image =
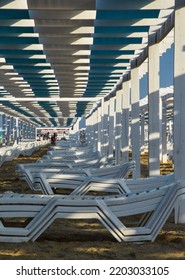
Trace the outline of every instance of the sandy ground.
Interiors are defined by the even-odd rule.
[[[56,220],[35,242],[19,243],[0,243],[0,260],[24,259],[27,260],[32,259],[47,260],[45,259],[56,260],[126,260],[161,259],[176,260],[178,259],[185,260],[185,225],[181,224],[174,224],[173,213],[172,213],[162,230],[154,242],[149,242],[137,244],[133,243],[117,242],[110,234],[110,233],[94,220],[69,220]],[[0,192],[11,191],[22,193],[32,193],[24,181],[20,181],[18,176],[15,172],[15,165],[18,163],[33,162],[40,158],[46,153],[48,148],[46,147],[34,153],[31,157],[20,157],[10,162],[6,162],[0,169]],[[143,156],[141,159],[142,169],[142,175],[146,177],[147,171],[147,156]],[[170,164],[165,165],[161,165],[161,173],[164,174],[172,172],[172,168]]]

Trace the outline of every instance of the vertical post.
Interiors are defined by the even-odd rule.
[[[162,99],[159,93],[159,138],[160,136],[159,141],[160,141],[159,144],[159,160],[162,161],[162,112],[163,114],[162,107]],[[160,165],[160,162],[159,163]]]
[[[95,130],[94,115],[94,111],[93,111],[90,117],[90,128],[91,126],[90,135],[90,140],[89,144],[93,147],[94,150],[95,147],[95,139],[94,141],[95,134]]]
[[[174,55],[174,170],[175,178],[185,180],[185,112],[184,108],[185,100],[184,88],[185,82],[185,69],[184,65],[185,57],[185,34],[184,29],[185,7],[185,0],[175,0],[175,25],[174,30],[175,34]],[[185,195],[179,198],[175,208],[175,214],[176,222],[185,223]]]
[[[98,147],[97,149],[100,153],[101,149],[101,106],[99,105],[97,109],[97,147]]]
[[[12,117],[10,117],[10,143],[12,144],[13,143],[13,139],[14,127],[14,118]]]
[[[101,101],[101,109],[100,114],[101,112],[100,125],[100,141],[101,143],[100,152],[102,156],[104,153],[104,107],[105,109],[104,102],[104,98],[102,98]]]
[[[93,116],[92,118],[93,113],[91,113],[91,115],[86,119],[87,131],[87,144],[88,146],[92,146],[93,148],[94,140],[92,135],[93,133],[93,128],[94,130],[93,125]]]
[[[109,101],[105,101],[104,104],[104,120],[103,135],[104,140],[103,141],[104,149],[104,153],[107,157],[108,155],[108,121],[109,105]]]
[[[2,114],[0,114],[0,148],[2,144],[3,132],[2,134],[3,129],[2,116]]]
[[[120,163],[121,155],[121,118],[122,102],[121,104],[122,98],[122,89],[118,91],[117,90],[116,97],[116,119],[115,136],[115,160],[116,164],[118,164]]]
[[[37,140],[37,128],[35,126],[34,128],[35,132],[34,130],[35,140]]]
[[[29,128],[28,135],[29,139],[33,140],[31,139],[33,139],[32,134],[32,125],[33,124],[29,123]]]
[[[32,128],[33,138],[35,141],[37,137],[35,136],[37,136],[36,132],[36,128],[33,124]]]
[[[122,105],[122,161],[124,162],[128,162],[129,160],[129,116],[130,98],[130,88],[129,81],[125,81],[123,85]]]
[[[94,132],[95,146],[96,151],[98,151],[98,107],[97,107],[94,113]]]
[[[112,158],[113,156],[113,145],[114,129],[114,97],[112,97],[111,99],[110,97],[109,103],[110,101],[109,106],[110,107],[109,114],[109,158]]]
[[[91,132],[91,144],[93,145],[93,149],[97,150],[96,149],[96,145],[95,132],[95,111],[93,111],[91,118],[92,131]]]
[[[27,140],[27,128],[28,126],[26,122],[24,124],[24,139]]]
[[[77,122],[78,124],[77,120],[73,126],[73,135],[74,133],[73,138],[74,142],[75,140],[76,145],[79,145],[79,132],[77,128]],[[36,136],[37,134],[37,128],[36,130]]]
[[[166,129],[167,125],[166,110],[166,103],[164,99],[162,101],[162,161],[163,163],[167,163],[167,138]]]
[[[8,146],[10,144],[11,130],[11,118],[12,117],[8,116],[6,118],[6,142]]]
[[[133,178],[139,178],[140,176],[140,113],[139,102],[140,98],[139,89],[140,89],[139,84],[139,68],[135,68],[131,70],[131,117],[132,121],[131,128],[131,134],[132,154],[132,159],[136,161],[136,168],[133,172]]]
[[[89,146],[90,132],[90,117],[88,118],[86,118],[86,133],[87,143]]]
[[[7,138],[6,133],[6,116],[4,113],[2,116],[2,143],[6,145],[6,136]]]
[[[148,119],[148,130],[149,136],[148,134],[149,156],[149,176],[155,176],[160,175],[160,135],[159,112],[159,85],[159,48],[158,44],[156,44],[149,47],[149,51],[148,64],[149,67],[148,72],[148,113],[149,114]]]
[[[15,127],[15,142],[18,144],[19,143],[20,135],[19,123],[19,119],[17,117],[16,119],[15,122],[16,120]]]
[[[103,154],[103,135],[104,119],[104,99],[102,98],[99,106],[98,107],[98,111],[97,109],[98,113],[98,151],[101,153],[99,154]]]
[[[141,131],[141,151],[144,152],[145,138],[145,110],[143,110],[145,109],[141,110],[141,129],[140,127]]]
[[[13,116],[13,124],[12,133],[12,137],[13,143],[16,143],[17,140],[16,135],[16,120]]]

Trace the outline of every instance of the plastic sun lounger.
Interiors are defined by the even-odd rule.
[[[64,175],[61,176],[59,181],[50,177],[49,179],[43,174],[39,175],[41,176],[35,178],[34,181],[32,189],[35,190],[41,190],[42,193],[46,195],[57,194],[61,194],[63,191],[66,195],[66,190],[68,191],[68,195],[73,196],[83,196],[91,192],[95,191],[97,196],[97,192],[101,192],[111,194],[109,193],[116,194],[121,194],[129,193],[130,191],[128,187],[126,185],[124,180],[116,179],[109,179],[105,180],[105,178],[93,177],[85,177],[77,175],[72,175],[71,177]]]
[[[125,193],[141,191],[147,191],[152,189],[170,184],[176,182],[173,176],[164,175],[162,179],[160,180],[153,177],[146,179],[139,179],[135,180],[131,179],[121,179],[115,178],[113,179],[101,177],[85,177],[77,175],[71,175],[71,177],[64,175],[60,175],[58,179],[57,176],[49,176],[49,178],[46,178],[46,174],[41,174],[37,176],[36,175],[32,187],[33,190],[41,190],[43,194],[52,194],[65,193],[66,195],[66,190],[68,190],[68,194],[73,196],[74,195],[78,195],[82,196],[86,195],[90,192],[95,192],[95,195],[98,195],[99,192],[110,193]]]
[[[15,145],[8,147],[6,147],[0,150],[0,167],[4,162],[8,161],[12,161],[15,157],[16,158],[20,155],[26,156],[30,156],[34,151],[38,149],[39,146],[42,146],[48,142],[43,142],[43,145],[41,142],[41,144],[37,142],[29,142],[27,143],[23,143]]]
[[[89,161],[92,160],[97,160],[97,161],[101,158],[99,157],[94,156],[88,157],[81,157],[81,158],[78,156],[72,155],[74,156],[67,156],[67,155],[62,157],[60,156],[52,156],[52,157],[48,155],[44,155],[46,156],[43,156],[42,160],[46,160],[55,162],[68,163],[84,163],[84,164]]]
[[[174,182],[175,182],[175,180],[174,173],[169,174],[160,176],[149,177],[147,178],[131,179],[125,180],[126,185],[128,186],[131,191],[145,191],[151,188],[158,187],[170,184]]]
[[[28,168],[33,168],[37,169],[46,168],[61,168],[59,169],[67,168],[71,168],[69,169],[76,168],[83,168],[100,167],[105,166],[108,162],[107,163],[107,158],[104,156],[94,160],[89,160],[66,162],[51,160],[46,159],[42,160],[39,160],[35,163],[16,164],[16,170],[18,173]]]
[[[64,184],[63,182],[67,183],[66,182],[66,178],[68,179],[68,183],[73,180],[71,176],[74,175],[73,177],[76,176],[76,178],[80,178],[80,181],[84,181],[86,177],[99,177],[104,178],[104,180],[108,178],[123,178],[127,176],[129,172],[131,172],[135,167],[135,163],[134,161],[130,161],[130,162],[115,166],[112,167],[91,169],[70,169],[70,170],[66,176],[62,175],[68,171],[66,169],[48,168],[39,169],[37,168],[25,168],[24,170],[24,165],[22,166],[22,170],[19,170],[19,176],[21,180],[25,180],[31,189],[37,189],[38,191],[38,185],[37,180],[41,186],[40,185],[41,190],[45,188],[43,184],[46,184],[48,180],[51,182],[56,181],[54,182],[62,187]],[[43,177],[40,179],[38,178]],[[78,186],[77,184],[76,187]]]
[[[80,153],[78,152],[82,153],[81,152],[85,153],[86,151],[86,153],[95,151],[94,147],[93,146],[79,147],[74,147],[66,148],[59,146],[58,146],[54,145],[56,146],[51,146],[48,152],[51,151],[59,151],[65,154],[70,153]]]
[[[176,182],[171,184],[146,191],[126,194],[112,195],[105,197],[100,196],[96,197],[87,196],[83,197],[56,196],[50,195],[5,194],[0,194],[0,242],[21,242],[34,241],[57,219],[87,219],[97,219],[117,241],[135,242],[154,241],[175,206],[177,199],[185,194],[184,183]],[[128,220],[131,215],[133,223],[133,215],[136,215],[136,225],[129,226]],[[18,221],[21,223],[21,227],[17,225]],[[124,219],[127,218],[126,225]],[[21,222],[17,220],[21,218]],[[16,218],[16,224],[14,222]]]
[[[63,166],[69,164],[72,166],[77,167],[75,166],[85,168],[89,166],[91,167],[95,166],[96,167],[107,166],[105,165],[112,163],[105,158],[107,157],[102,156],[101,158],[91,159],[93,158],[85,159],[78,159],[74,160],[68,159],[52,159],[42,158],[42,159],[37,161],[36,163],[41,163],[41,164],[49,167],[52,166]]]
[[[47,156],[48,154],[51,158],[55,156],[63,157],[70,156],[68,157],[75,156],[84,156],[89,154],[87,152],[79,151],[70,151],[66,150],[68,151],[52,150],[54,151],[49,150],[47,153]]]

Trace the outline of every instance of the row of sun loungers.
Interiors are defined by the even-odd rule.
[[[18,165],[16,169],[19,174],[21,180],[25,180],[32,191],[38,191],[43,194],[2,194],[0,197],[0,241],[5,242],[25,242],[30,240],[34,241],[57,219],[97,219],[117,241],[141,242],[146,241],[154,241],[159,232],[174,208],[179,197],[185,194],[184,186],[183,182],[176,182],[173,174],[145,179],[126,179],[128,175],[135,167],[135,162],[132,161],[118,165],[113,165],[107,164],[107,166],[97,168],[93,167],[85,168],[86,164],[94,159],[94,152],[90,152],[87,147],[81,150],[77,148],[67,150],[53,149],[40,161],[35,164],[28,164]],[[84,168],[74,162],[76,155],[80,161],[84,162]],[[96,152],[96,157],[102,158]],[[133,216],[136,218],[133,226]]]
[[[13,160],[15,158],[16,158],[21,155],[25,156],[29,156],[38,149],[42,146],[46,145],[49,142],[47,141],[35,141],[31,142],[21,142],[20,144],[16,144],[12,146],[9,146],[0,148],[0,166],[5,162]]]
[[[152,188],[167,185],[175,181],[173,174],[162,176],[150,178],[142,179],[120,179],[116,176],[108,177],[104,176],[100,177],[96,176],[87,176],[71,175],[63,174],[49,173],[49,169],[47,173],[42,173],[38,172],[33,174],[33,177],[30,173],[30,171],[28,171],[19,178],[25,179],[32,191],[40,191],[44,194],[52,194],[56,193],[61,194],[65,194],[66,192],[71,195],[85,195],[90,192],[96,192],[96,194],[103,192],[106,193],[125,193],[125,189],[127,188],[127,193],[130,191],[144,191],[149,190]]]
[[[71,166],[73,168],[84,168],[95,167],[100,168],[109,164],[111,164],[111,159],[107,159],[105,156],[101,156],[101,157],[94,159],[83,159],[71,160],[63,159],[61,162],[61,159],[56,160],[52,159],[47,159],[45,158],[37,161],[38,163],[42,163],[42,165],[44,165],[48,167],[55,166],[61,166],[62,168]]]
[[[63,187],[68,188],[72,185],[74,188],[78,186],[87,180],[87,178],[92,178],[94,177],[103,178],[105,182],[107,178],[123,178],[127,176],[135,167],[135,161],[130,161],[130,162],[110,167],[85,169],[75,168],[77,169],[63,168],[63,169],[55,167],[47,168],[37,168],[38,164],[35,168],[32,164],[32,167],[28,166],[25,164],[20,165],[17,169],[19,173],[20,179],[25,180],[31,189],[36,190],[41,189],[45,194],[46,189],[46,185],[50,184],[53,189],[52,184],[56,188],[61,188]]]
[[[109,232],[118,242],[125,241],[133,242],[152,241],[155,239],[174,207],[176,201],[179,196],[184,194],[184,188],[180,183],[174,182],[174,183],[146,191],[127,193],[129,194],[112,195],[105,197],[97,196],[73,197],[69,196],[12,194],[4,194],[0,195],[0,242],[25,242],[30,240],[34,241],[57,219],[97,219]],[[125,223],[124,219],[137,214],[140,215],[135,226],[129,226],[127,220]],[[21,217],[20,223],[23,227],[14,226],[13,222],[16,217],[16,224]]]

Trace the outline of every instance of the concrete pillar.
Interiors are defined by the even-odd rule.
[[[17,143],[17,138],[16,123],[16,118],[13,117],[12,120],[13,124],[12,129],[12,141],[13,143]]]
[[[96,150],[95,135],[95,112],[94,110],[91,116],[91,125],[90,140],[90,144],[94,147],[92,148]]]
[[[19,120],[17,117],[15,120],[15,141],[18,145],[20,138],[20,133]]]
[[[159,89],[160,85],[159,74],[160,67],[159,60],[159,48],[158,44],[156,44],[149,47],[148,62],[148,112],[148,133],[149,163],[149,176],[155,176],[160,175],[160,137],[159,104],[160,100],[159,99]]]
[[[139,103],[140,97],[139,88],[140,90],[139,83],[139,68],[135,68],[131,70],[131,117],[132,121],[131,128],[131,135],[132,155],[132,159],[136,161],[136,168],[133,172],[133,178],[139,178],[140,176],[140,110]]]
[[[167,134],[166,129],[167,131],[167,126],[166,109],[166,104],[165,100],[162,100],[162,161],[163,163],[167,163]]]
[[[116,97],[116,118],[115,123],[116,121],[115,130],[115,163],[118,164],[120,163],[121,157],[121,134],[122,126],[121,122],[122,104],[122,89],[118,91],[117,90]]]
[[[100,104],[98,108],[98,152],[99,150],[100,154],[103,154],[103,141],[104,139],[103,134],[103,130],[104,114],[104,100],[102,97]]]
[[[25,131],[25,138],[27,141],[28,137],[28,123],[25,123],[25,129],[24,127]]]
[[[28,137],[31,141],[32,137],[32,125],[33,124],[29,123],[28,130]]]
[[[112,97],[111,99],[110,97],[109,104],[109,133],[108,131],[109,137],[109,150],[108,157],[111,158],[113,157],[113,144],[114,140],[113,142],[114,134],[114,97]]]
[[[104,99],[104,113],[103,128],[103,154],[107,156],[108,156],[108,121],[109,105],[109,101],[105,101]]]
[[[10,116],[6,116],[6,142],[8,146],[10,144],[11,132],[11,117]]]
[[[23,138],[25,141],[26,137],[26,124],[23,120],[22,128],[23,134]]]
[[[95,139],[96,135],[96,121],[95,123],[96,119],[96,111],[94,110],[91,116],[91,123],[92,127],[91,136],[91,144],[92,144],[94,149],[96,150],[97,149],[96,144],[96,137]]]
[[[87,141],[87,145],[89,145],[90,137],[90,117],[86,118],[86,133]]]
[[[36,128],[33,124],[32,126],[32,136],[34,137],[32,137],[35,141],[36,139]]]
[[[78,120],[77,120],[74,125],[73,128],[73,133],[74,131],[73,136],[73,140],[75,141],[76,145],[79,145],[80,144],[79,139],[79,124]],[[20,134],[21,136],[21,131]]]
[[[162,143],[163,145],[162,140],[162,112],[163,114],[162,107],[162,99],[160,95],[159,98],[159,138],[160,136],[159,141],[160,141],[159,146],[159,154],[160,152],[159,156],[159,160],[162,161],[163,157],[162,156]]]
[[[0,114],[0,148],[2,144],[2,140],[3,136],[2,133],[3,135],[2,131],[3,129],[2,118],[2,114]]]
[[[87,138],[87,144],[88,146],[93,145],[92,141],[91,134],[93,130],[92,123],[92,113],[86,120],[86,124]]]
[[[185,7],[185,0],[175,0],[175,25],[174,30],[175,34],[174,55],[174,170],[175,178],[185,180],[185,112],[184,108],[185,100],[184,88],[185,82],[185,69],[184,65],[185,57],[185,34],[184,29]],[[179,198],[175,208],[175,221],[179,223],[185,223],[185,195]]]
[[[5,114],[2,114],[2,143],[5,144],[5,133],[6,135],[5,131],[6,123],[6,118]]]
[[[100,153],[101,151],[101,106],[99,105],[97,109],[97,141],[98,139],[97,144],[97,149]]]
[[[9,140],[11,144],[13,144],[13,140],[14,126],[14,119],[11,115],[9,124],[10,126],[10,136],[9,139],[11,140]]]
[[[185,168],[184,170],[185,162],[185,112],[184,108],[185,100],[184,88],[185,82],[185,70],[183,61],[185,61],[185,34],[184,30],[183,25],[185,14],[185,1],[176,0],[176,6],[177,10],[175,12],[175,35],[174,58],[174,165],[175,177],[178,179],[185,179]],[[181,3],[184,3],[183,7],[181,7]]]
[[[140,126],[141,140],[141,152],[144,152],[145,138],[145,110],[143,110],[145,109],[141,110],[141,122]]]
[[[98,149],[98,107],[97,107],[94,113],[94,134],[95,148],[96,152]]]
[[[122,161],[124,162],[128,162],[129,160],[129,118],[130,100],[130,86],[129,81],[127,81],[123,83],[123,87],[122,104],[122,145],[121,143],[122,149]]]
[[[81,144],[80,139],[80,120],[82,119],[78,118],[75,124],[75,132],[76,130],[75,136],[77,145],[80,145]]]
[[[101,149],[100,151],[101,155],[105,154],[104,147],[104,125],[105,115],[104,117],[105,103],[104,98],[102,98],[101,101],[101,124],[100,137],[101,145]]]

